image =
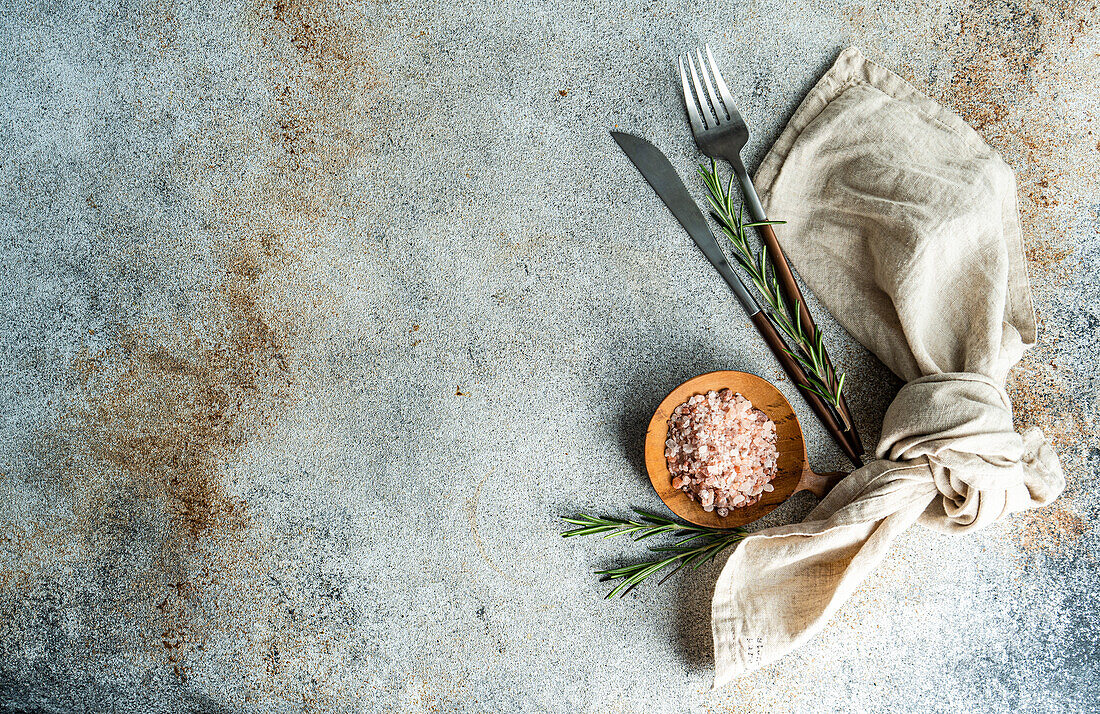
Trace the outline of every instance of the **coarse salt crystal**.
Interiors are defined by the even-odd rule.
[[[776,476],[778,455],[774,422],[741,395],[728,389],[693,396],[677,407],[668,423],[669,429],[665,452],[673,487],[684,491],[690,499],[697,500],[707,512],[717,509],[720,517],[728,514],[728,506],[741,507],[752,505],[759,501],[763,493],[773,491],[772,480]]]

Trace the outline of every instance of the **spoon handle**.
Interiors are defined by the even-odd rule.
[[[817,473],[806,467],[799,482],[795,488],[794,493],[801,491],[809,491],[819,498],[823,497],[844,478],[850,474],[843,472],[835,472]]]

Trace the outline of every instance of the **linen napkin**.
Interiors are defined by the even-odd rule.
[[[809,93],[761,165],[755,180],[769,216],[788,222],[779,230],[785,252],[802,278],[843,327],[907,382],[888,409],[873,462],[849,475],[799,524],[765,530],[746,538],[730,558],[718,580],[711,608],[716,662],[715,686],[775,661],[816,634],[886,554],[896,536],[913,524],[958,534],[981,528],[1011,513],[1050,503],[1065,488],[1064,476],[1055,452],[1037,428],[1016,434],[1003,379],[1037,337],[1018,220],[1014,175],[1004,161],[961,119],[850,47]]]

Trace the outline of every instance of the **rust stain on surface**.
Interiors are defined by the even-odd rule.
[[[955,69],[948,81],[933,85],[934,94],[965,118],[1003,155],[1018,175],[1020,214],[1040,325],[1040,345],[1025,356],[1009,384],[1018,427],[1040,426],[1062,458],[1071,494],[1076,475],[1086,468],[1081,450],[1081,435],[1096,433],[1095,417],[1072,384],[1075,375],[1058,368],[1058,334],[1043,330],[1047,310],[1061,309],[1077,257],[1073,241],[1076,220],[1100,190],[1097,180],[1100,164],[1084,131],[1093,117],[1076,115],[1052,87],[1076,87],[1075,77],[1088,76],[1087,68],[1073,59],[1076,40],[1096,25],[1100,17],[1097,3],[1057,0],[1045,2],[967,4],[958,12],[961,34],[946,48]],[[1063,551],[1072,548],[1088,524],[1057,505],[1013,520],[1014,538],[1024,551]],[[1068,158],[1077,156],[1084,164],[1076,167]]]
[[[168,343],[138,331],[117,335],[117,345],[96,358],[86,357],[76,363],[88,399],[84,407],[76,409],[67,431],[74,462],[67,476],[73,485],[75,521],[96,553],[92,561],[106,565],[99,576],[108,591],[116,591],[116,604],[157,658],[167,662],[178,677],[186,677],[189,658],[201,655],[206,639],[233,626],[242,593],[234,590],[249,583],[249,574],[258,568],[264,552],[246,502],[226,481],[225,469],[247,440],[267,427],[290,405],[297,384],[287,359],[289,348],[236,279],[232,279],[211,297],[223,319],[209,335]],[[245,600],[261,600],[263,592],[250,592]],[[137,549],[146,549],[145,557],[136,557]]]
[[[1094,170],[1100,163],[1091,148],[1091,115],[1067,116],[1075,110],[1064,96],[1065,88],[1074,88],[1095,69],[1095,57],[1077,57],[1076,41],[1100,22],[1100,6],[1092,0],[969,0],[950,7],[944,17],[929,20],[927,8],[917,2],[899,1],[855,7],[845,12],[855,42],[877,44],[871,33],[877,28],[892,26],[888,18],[902,16],[913,19],[916,38],[928,44],[931,56],[947,60],[928,75],[906,62],[895,68],[907,80],[960,115],[1005,157],[1018,176],[1020,207],[1030,266],[1041,272],[1036,283],[1045,287],[1051,271],[1073,254],[1073,248],[1064,239],[1073,229],[1068,220],[1073,204],[1095,194],[1097,178]],[[1071,155],[1087,163],[1076,168],[1065,160]]]
[[[1019,526],[1013,534],[1014,540],[1024,552],[1033,554],[1043,552],[1054,554],[1065,552],[1073,548],[1082,537],[1091,529],[1091,525],[1078,515],[1068,510],[1062,504],[1055,504],[1049,507],[1025,512],[1019,516]]]
[[[92,570],[98,606],[114,621],[112,648],[139,668],[161,667],[185,681],[210,664],[236,671],[249,690],[245,699],[272,698],[302,702],[319,697],[316,677],[339,674],[315,662],[348,632],[334,632],[287,605],[268,573],[278,569],[277,536],[249,499],[248,484],[233,473],[247,443],[272,432],[314,381],[304,378],[324,348],[322,327],[336,297],[317,276],[315,248],[364,203],[345,173],[356,167],[373,132],[370,110],[378,96],[371,42],[376,32],[353,5],[337,2],[261,2],[246,16],[244,43],[262,56],[269,92],[258,132],[252,115],[235,116],[237,101],[205,109],[214,118],[201,133],[180,140],[171,169],[177,200],[198,216],[217,269],[188,301],[200,307],[167,320],[145,317],[137,324],[109,328],[108,348],[80,355],[72,364],[81,394],[60,427],[43,440],[51,462],[42,476],[68,497],[72,518],[55,518],[5,534],[0,545],[23,553],[15,570],[0,575],[0,594],[5,602],[65,564]],[[144,267],[164,263],[172,274],[171,255],[159,256],[160,236],[125,235]],[[173,51],[174,39],[170,36],[145,50],[154,56]],[[111,196],[96,196],[95,207],[112,216]],[[260,169],[249,172],[233,170],[243,160]],[[173,297],[171,286],[153,285]]]
[[[351,217],[351,211],[364,205],[354,193],[354,186],[340,180],[346,170],[363,160],[364,146],[376,131],[370,113],[383,86],[375,66],[370,42],[379,33],[364,16],[361,5],[339,0],[275,0],[259,2],[254,13],[262,41],[275,57],[270,78],[274,91],[272,142],[279,148],[265,191],[275,195],[277,202],[298,212],[293,221],[323,218],[330,220]]]
[[[1079,258],[1075,231],[1081,215],[1090,213],[1090,204],[1100,192],[1100,157],[1092,148],[1092,113],[1066,96],[1066,91],[1078,88],[1082,77],[1097,76],[1096,56],[1082,51],[1077,40],[1100,25],[1100,5],[1090,0],[968,0],[948,9],[945,17],[926,22],[916,36],[931,46],[932,56],[946,59],[927,74],[904,63],[898,70],[907,80],[966,119],[1006,160],[1017,174],[1019,207],[1026,256],[1039,319],[1039,345],[1027,354],[1010,377],[1008,388],[1014,403],[1017,427],[1040,426],[1058,450],[1072,488],[1076,473],[1085,468],[1080,441],[1081,434],[1096,433],[1096,418],[1072,384],[1075,375],[1059,367],[1058,335],[1044,328],[1049,312],[1063,307]],[[887,14],[916,15],[926,11],[904,0],[881,5],[861,6],[849,12],[848,19],[857,40],[885,22]],[[1071,541],[1057,535],[1058,529],[1030,527],[1026,522],[1020,527],[1029,533],[1017,539],[1033,544],[1049,535],[1051,547],[1066,547]]]
[[[930,93],[965,118],[990,144],[1002,154],[1017,173],[1020,194],[1019,203],[1029,258],[1041,285],[1062,276],[1050,273],[1074,252],[1065,239],[1074,229],[1067,219],[1069,212],[1055,210],[1097,188],[1095,178],[1072,170],[1065,158],[1073,153],[1092,159],[1082,132],[1075,131],[1067,117],[1067,105],[1057,97],[1055,88],[1074,87],[1084,68],[1070,60],[1076,40],[1100,20],[1097,3],[1077,0],[1024,1],[1020,2],[971,2],[961,5],[952,15],[958,23],[957,33],[938,41],[953,66],[949,75],[932,81]]]

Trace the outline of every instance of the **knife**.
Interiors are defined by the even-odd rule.
[[[775,328],[740,278],[733,270],[701,211],[691,197],[678,173],[664,154],[649,142],[639,137],[621,132],[611,132],[614,139],[727,283],[775,357],[845,455],[859,468],[863,462],[845,437],[839,421],[825,402],[807,387],[808,379],[802,367],[793,356]]]
[[[644,139],[630,134],[612,131],[612,136],[661,199],[732,290],[749,318],[761,312],[761,308],[729,263],[698,206],[691,197],[678,173],[661,151]]]

